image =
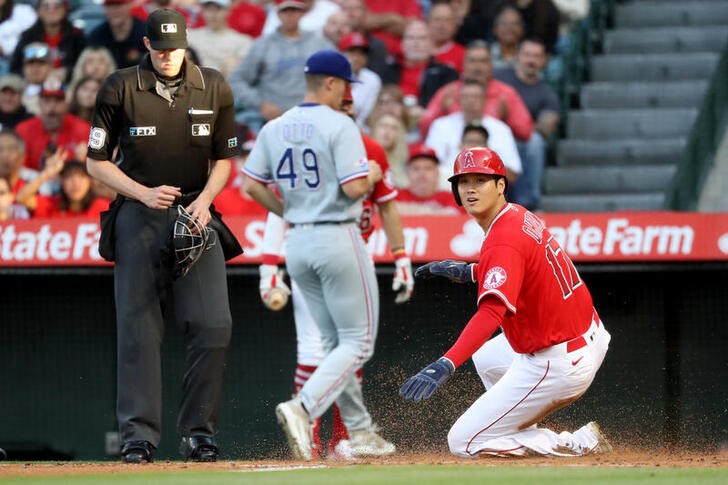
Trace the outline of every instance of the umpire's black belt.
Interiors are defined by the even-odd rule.
[[[181,205],[181,206],[185,207],[192,203],[201,193],[201,190],[182,194],[181,196],[176,197],[172,205],[173,206]],[[124,196],[122,196],[125,200],[137,202],[141,202],[139,200]]]
[[[291,223],[290,226],[291,228],[300,227],[298,228],[305,227],[309,227],[325,225],[340,225],[353,224],[357,222],[354,220],[350,220],[338,221],[328,220],[326,221],[318,221],[307,223]]]

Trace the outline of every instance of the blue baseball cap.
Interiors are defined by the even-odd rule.
[[[313,54],[307,59],[304,71],[305,74],[318,74],[336,77],[343,79],[350,82],[358,83],[360,81],[353,76],[351,65],[349,61],[344,55],[337,51],[333,50],[322,50]]]

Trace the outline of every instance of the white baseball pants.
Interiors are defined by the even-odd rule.
[[[519,456],[531,454],[570,456],[587,454],[597,446],[596,438],[584,427],[572,433],[568,432],[557,433],[548,429],[537,427],[537,423],[550,414],[576,400],[586,392],[603,361],[611,338],[596,314],[588,331],[583,335],[586,345],[571,352],[567,352],[567,343],[562,343],[531,354],[518,354],[513,351],[503,333],[492,339],[473,355],[474,364],[487,390],[453,425],[448,435],[449,448],[453,454],[464,457],[472,457],[482,454],[505,456]]]

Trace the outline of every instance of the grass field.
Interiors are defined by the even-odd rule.
[[[728,468],[609,467],[545,466],[526,467],[522,466],[507,467],[501,466],[416,465],[382,466],[359,465],[359,466],[281,469],[256,469],[244,468],[225,471],[215,470],[178,470],[145,472],[141,469],[135,469],[132,473],[94,474],[80,475],[70,474],[2,478],[2,467],[0,467],[0,483],[5,484],[93,485],[122,483],[128,485],[157,484],[201,485],[256,484],[326,485],[333,484],[358,485],[380,484],[395,485],[429,485],[490,484],[527,485],[584,483],[593,484],[701,484],[728,484]]]

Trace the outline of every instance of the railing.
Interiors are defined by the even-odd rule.
[[[558,136],[554,136],[548,143],[549,159],[555,159],[559,140],[567,136],[566,129],[570,109],[580,108],[579,94],[583,83],[589,80],[592,54],[601,52],[605,32],[613,23],[616,0],[591,0],[589,15],[574,26],[573,30],[568,34],[568,40],[561,54],[563,68],[559,77],[547,80],[558,95],[560,102],[560,120]]]
[[[716,152],[719,144],[728,127],[728,42],[726,42],[704,98],[698,115],[690,133],[683,157],[678,166],[675,174],[666,194],[666,207],[673,210],[688,211],[696,210],[699,197],[711,168],[714,164]]]

